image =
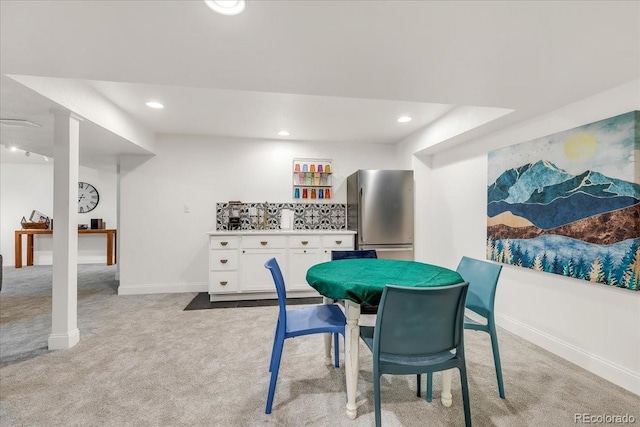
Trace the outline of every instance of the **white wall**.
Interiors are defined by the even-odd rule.
[[[177,136],[164,136],[156,142],[156,156],[151,158],[128,156],[122,158],[120,168],[121,204],[119,238],[120,279],[119,294],[163,292],[206,291],[208,278],[207,231],[215,229],[216,203],[237,200],[245,202],[292,202],[292,170],[294,158],[320,158],[333,160],[333,203],[346,203],[346,177],[356,169],[377,168],[397,168],[396,147],[388,145],[370,145],[336,144],[316,142],[250,140]],[[185,214],[185,205],[190,212]]]
[[[505,265],[499,283],[496,300],[497,321],[499,325],[633,392],[640,394],[640,293],[546,273]],[[419,182],[417,192],[424,194],[417,208],[418,212],[429,212],[429,220],[419,228],[419,233],[416,237],[417,259],[454,268],[463,254],[485,260],[487,185],[487,152],[613,116],[640,108],[639,83],[633,82],[574,104],[532,120],[423,159],[413,158],[424,180]],[[504,375],[518,375],[509,371],[510,361],[502,359]]]
[[[28,220],[33,209],[37,210],[49,216],[53,214],[53,160],[45,164],[27,163],[0,163],[0,250],[3,255],[5,267],[15,264],[14,231],[21,228],[20,221],[23,216]],[[116,166],[110,166],[99,170],[82,167],[78,168],[80,181],[88,182],[95,186],[100,196],[99,205],[92,211],[85,214],[78,214],[78,224],[90,224],[90,218],[102,218],[106,223],[107,228],[116,228],[117,198],[116,187],[117,181]],[[78,249],[78,263],[106,263],[106,235],[84,235],[79,238]],[[34,237],[34,265],[52,265],[52,235]],[[23,237],[23,265],[26,265],[26,237]]]

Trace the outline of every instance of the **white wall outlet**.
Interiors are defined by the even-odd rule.
[[[190,213],[190,210],[188,205],[184,205],[184,213]]]

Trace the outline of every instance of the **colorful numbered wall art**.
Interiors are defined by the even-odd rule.
[[[640,288],[640,143],[640,111],[634,111],[548,136],[490,152],[488,156],[487,258],[499,262],[636,291]]]

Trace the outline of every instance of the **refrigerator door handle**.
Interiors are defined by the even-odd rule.
[[[363,224],[362,220],[362,211],[364,195],[362,186],[361,188],[360,186],[359,191],[358,220],[358,224]],[[358,237],[361,243],[365,242],[364,241],[363,235],[364,227],[358,227],[360,228]]]

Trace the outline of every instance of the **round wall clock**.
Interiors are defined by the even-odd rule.
[[[99,199],[99,194],[95,187],[88,183],[83,182],[79,182],[78,193],[78,213],[86,213],[91,211],[98,205]]]

